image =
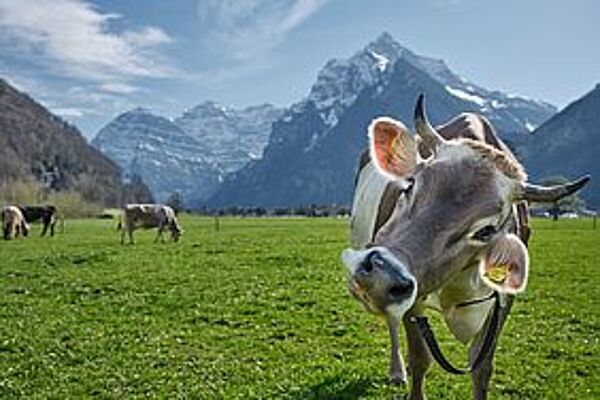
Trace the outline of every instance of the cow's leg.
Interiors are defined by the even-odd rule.
[[[134,228],[128,224],[125,224],[121,231],[121,244],[124,244],[125,240],[125,236],[128,235],[129,239],[129,244],[134,244],[133,232]]]
[[[167,224],[160,223],[158,226],[158,230],[157,235],[154,242],[156,243],[160,237],[161,240],[161,243],[164,243],[164,235],[163,235],[166,225]]]
[[[7,235],[6,235],[8,240],[13,239],[15,236],[15,226],[13,222],[9,222],[9,224],[7,224]]]
[[[406,377],[406,370],[400,349],[399,340],[399,327],[400,321],[393,317],[388,317],[387,322],[390,336],[391,344],[390,374],[389,379],[390,383],[396,385],[405,384],[407,380]]]
[[[43,228],[41,234],[42,238],[47,232],[47,230],[50,222],[47,218],[43,218],[42,223],[43,221]]]
[[[408,347],[408,358],[409,372],[411,376],[411,399],[416,400],[425,399],[424,386],[425,376],[427,371],[431,364],[431,356],[427,347],[415,325],[408,321],[408,317],[405,317],[403,321],[406,332]]]
[[[471,373],[472,381],[472,395],[474,400],[484,400],[488,398],[489,384],[493,370],[493,359],[498,339],[511,308],[513,299],[512,295],[506,297],[505,304],[500,310],[498,327],[495,333],[494,339],[489,352],[478,368]],[[491,319],[491,313],[483,327],[473,342],[470,348],[469,355],[470,363],[473,363],[479,353]]]
[[[53,237],[54,235],[56,220],[57,219],[53,217],[50,222],[50,236]]]

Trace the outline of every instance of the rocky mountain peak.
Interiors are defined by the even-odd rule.
[[[521,97],[490,91],[467,80],[452,71],[443,60],[416,54],[396,41],[389,33],[385,32],[347,59],[333,59],[327,62],[318,75],[306,98],[289,107],[280,119],[274,122],[272,135],[262,158],[228,177],[211,202],[218,205],[234,204],[278,206],[294,204],[328,203],[347,204],[350,200],[356,159],[366,144],[366,127],[373,118],[380,115],[389,115],[410,122],[415,99],[420,92],[427,92],[432,120],[440,123],[462,112],[476,112],[487,116],[504,139],[509,137],[512,144],[520,145],[519,140],[554,113],[554,107]]]
[[[189,118],[205,117],[220,118],[227,118],[227,108],[222,106],[218,103],[213,101],[209,100],[202,102],[192,108],[187,110],[183,113],[182,117]]]
[[[267,144],[271,131],[271,123],[281,116],[281,110],[269,104],[262,104],[239,109],[226,107],[211,101],[206,101],[185,112],[174,121],[176,125],[193,138],[201,143],[209,150],[212,163],[216,165],[225,173],[234,172],[251,160],[262,156],[263,149]]]
[[[193,207],[201,205],[216,188],[223,175],[237,170],[251,160],[260,157],[270,134],[272,122],[281,115],[281,111],[270,104],[262,104],[241,109],[229,108],[212,101],[205,101],[186,111],[173,121],[144,108],[137,108],[126,112],[118,116],[99,131],[92,143],[129,173],[140,175],[149,186],[159,201],[164,201],[167,197],[176,192],[182,195],[187,205]]]
[[[158,201],[164,201],[173,193],[178,192],[190,206],[197,204],[215,191],[221,172],[211,163],[208,150],[171,121],[144,108],[137,108],[121,114],[102,128],[91,143],[117,163],[126,173],[139,175],[150,188]]]

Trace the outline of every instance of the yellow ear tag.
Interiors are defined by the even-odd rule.
[[[509,264],[496,264],[488,268],[487,267],[484,276],[490,281],[496,284],[502,284],[508,277],[510,275],[511,267]]]
[[[396,153],[397,149],[399,146],[399,141],[398,136],[397,136],[393,138],[390,144],[390,149],[392,153]]]

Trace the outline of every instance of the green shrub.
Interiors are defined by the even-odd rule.
[[[78,218],[95,217],[103,213],[103,207],[96,203],[85,201],[80,193],[71,191],[64,191],[62,192],[56,192],[49,195],[46,203],[52,204],[57,207],[59,215],[65,218]]]

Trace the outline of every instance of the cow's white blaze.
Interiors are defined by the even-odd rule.
[[[386,177],[379,173],[372,163],[368,163],[362,170],[358,179],[353,202],[351,225],[351,243],[354,248],[361,248],[372,240],[379,206],[382,197],[387,186],[390,181]]]

